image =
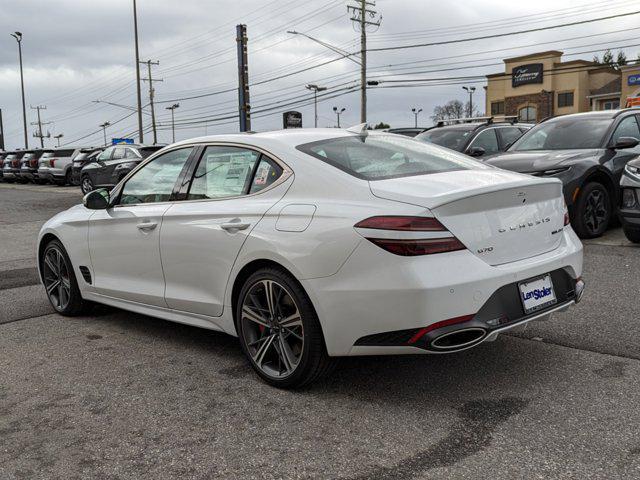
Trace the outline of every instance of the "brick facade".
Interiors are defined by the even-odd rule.
[[[553,115],[553,110],[554,96],[553,92],[544,93],[544,92],[533,94],[508,97],[505,98],[505,115],[509,116],[514,115],[518,115],[518,109],[526,105],[536,106],[537,110],[537,116],[536,121],[538,122],[545,118]]]

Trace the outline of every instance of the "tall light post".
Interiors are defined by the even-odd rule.
[[[477,87],[471,87],[463,86],[462,88],[469,93],[469,118],[473,117],[473,105],[472,101],[473,93],[475,92],[476,88]]]
[[[317,85],[313,84],[308,84],[305,88],[313,91],[314,93],[314,125],[316,129],[318,126],[318,121],[317,100],[317,93],[323,91],[327,90],[327,87],[321,87]]]
[[[57,141],[57,147],[60,147],[60,139],[64,137],[64,135],[65,134],[61,133],[54,136],[54,137]]]
[[[424,110],[421,108],[417,109],[415,108],[411,108],[412,112],[414,115],[414,125],[416,129],[418,126],[418,114]]]
[[[175,133],[174,114],[174,110],[180,106],[178,103],[177,103],[170,106],[166,107],[166,109],[171,111],[171,115],[172,135],[172,143],[175,143]]]
[[[107,147],[106,127],[110,126],[110,122],[107,121],[102,124],[98,125],[103,129],[104,141],[104,146]]]
[[[15,38],[18,44],[20,73],[22,98],[23,120],[24,134],[25,148],[28,148],[28,135],[27,130],[26,107],[24,85],[23,72],[22,49],[21,50],[22,33],[17,31],[16,32],[9,34]]]
[[[134,33],[135,47],[136,80],[137,82],[137,110],[138,124],[139,142],[144,144],[143,135],[142,108],[141,91],[140,62],[139,56],[138,33],[136,0],[133,0]]]
[[[337,127],[339,128],[341,127],[340,122],[340,115],[346,110],[345,108],[337,109],[339,108],[334,106],[333,109],[333,110],[337,117]]]

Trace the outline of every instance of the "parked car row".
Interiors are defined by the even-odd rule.
[[[627,238],[634,242],[640,242],[640,190],[635,190],[640,178],[636,159],[640,158],[640,109],[598,111],[547,118],[535,126],[504,122],[493,122],[491,118],[467,122],[450,121],[448,125],[442,124],[417,134],[416,139],[440,145],[465,153],[489,164],[503,169],[543,177],[557,178],[562,181],[564,196],[573,228],[581,238],[593,238],[601,236],[620,214]]]
[[[52,183],[58,185],[80,185],[84,194],[98,187],[105,187],[112,188],[133,168],[145,158],[162,147],[158,145],[152,146],[127,144],[129,145],[117,145],[106,148],[100,147],[78,147],[23,150],[0,152],[1,177],[3,181],[24,183],[28,182],[39,183]]]

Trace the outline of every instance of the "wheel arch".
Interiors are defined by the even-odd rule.
[[[590,182],[597,182],[605,186],[609,194],[612,208],[615,212],[619,200],[618,190],[612,176],[606,171],[600,168],[596,168],[587,173],[581,185],[581,189]]]

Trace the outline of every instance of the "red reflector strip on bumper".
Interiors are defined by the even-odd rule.
[[[427,327],[421,329],[407,342],[410,344],[414,344],[421,338],[429,332],[440,328],[452,325],[466,322],[472,319],[476,314],[472,314],[470,315],[461,316],[437,322]]]

